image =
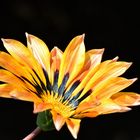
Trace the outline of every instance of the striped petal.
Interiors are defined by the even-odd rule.
[[[87,85],[86,85],[82,94],[83,94],[90,90],[91,89],[93,89],[94,90],[98,84],[102,84],[103,82],[106,83],[106,80],[110,78],[111,77],[116,77],[121,75],[130,67],[131,63],[123,62],[112,62],[114,63],[109,63],[109,64],[105,66],[101,64],[99,69],[91,79],[90,77],[90,79]]]
[[[16,89],[13,85],[7,84],[1,84],[0,87],[0,97],[12,98],[21,100],[34,102],[39,101],[41,100],[34,94],[28,92],[24,90],[18,89]]]
[[[80,80],[81,82],[78,87],[77,87],[73,93],[73,97],[74,96],[80,92],[82,89],[83,91],[79,97],[80,98],[91,89],[95,86],[94,85],[90,86],[92,85],[88,86],[89,85],[89,81],[91,80],[101,67],[102,65],[102,68],[106,67],[111,63],[116,62],[118,57],[115,58],[111,60],[108,60],[103,62],[99,65],[96,65],[96,67],[92,68],[90,71],[84,72],[79,76],[78,76],[76,80]],[[86,90],[85,88],[86,86]]]
[[[23,87],[23,82],[18,78],[10,72],[6,70],[2,69],[0,69],[0,81],[12,84],[15,86],[20,87],[18,86]],[[18,83],[18,84],[17,85],[17,83]]]
[[[45,71],[47,71],[49,77],[50,73],[50,53],[48,48],[46,44],[40,39],[30,34],[26,33],[27,40],[27,44],[29,48],[34,55],[36,59],[41,65]]]
[[[10,58],[13,60],[11,61],[16,61],[16,65],[18,62],[20,65],[17,69],[19,69],[19,71],[22,71],[18,68],[23,68],[23,65],[28,70],[28,74],[27,74],[28,76],[30,72],[31,73],[35,76],[35,75],[32,70],[33,70],[37,73],[44,83],[45,83],[45,78],[43,72],[41,68],[34,58],[34,57],[31,52],[30,52],[28,48],[26,48],[23,44],[18,41],[11,39],[2,39],[4,45],[7,50],[12,56],[13,57],[11,57],[7,54],[1,53],[3,59],[5,56],[5,61],[11,60],[10,59]],[[5,62],[2,64],[6,64]],[[10,64],[13,66],[15,65]],[[15,69],[14,71],[16,73]]]
[[[63,56],[62,57],[62,61],[61,61],[59,77],[58,82],[58,86],[60,86],[65,75],[68,74],[69,76],[69,78],[66,85],[68,85],[77,75],[81,70],[82,66],[83,68],[85,57],[85,48],[83,40],[84,40],[84,35],[83,35],[75,37],[71,42],[70,42],[68,46],[64,52]]]

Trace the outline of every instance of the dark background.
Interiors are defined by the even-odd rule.
[[[0,0],[0,37],[7,38],[14,38],[26,44],[25,32],[35,35],[44,40],[51,50],[55,46],[57,46],[63,50],[74,36],[84,33],[86,34],[85,41],[87,50],[95,48],[105,48],[105,52],[102,60],[110,59],[116,56],[119,56],[121,60],[134,62],[129,70],[123,75],[128,78],[139,77],[140,68],[139,57],[139,51],[140,47],[139,38],[139,4],[131,1],[130,2],[114,1],[104,1],[104,2],[92,0],[73,0],[69,1],[45,0],[40,1],[36,0],[32,1],[14,0]],[[140,140],[140,107],[133,107],[132,111],[125,113],[119,113],[102,116],[91,119],[83,119],[78,137],[78,140],[84,140],[88,139],[99,140]],[[35,127],[36,115],[32,114],[33,107],[32,103],[0,98],[0,140],[20,140],[33,130]],[[63,140],[68,139],[73,139],[70,133],[64,125],[60,132],[54,131],[39,134],[34,140],[46,140],[59,139]],[[136,83],[125,90],[128,91],[140,92],[139,79]],[[4,50],[4,48],[1,41],[0,46],[0,50]]]

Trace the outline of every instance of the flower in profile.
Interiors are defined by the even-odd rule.
[[[124,112],[130,110],[129,106],[140,105],[140,95],[136,93],[132,92],[127,92],[121,91],[136,81],[136,78],[131,79],[127,79],[123,77],[120,77],[130,66],[132,63],[121,61],[117,61],[119,57],[101,62],[102,57],[104,49],[93,49],[86,52],[84,42],[84,35],[80,35],[75,37],[68,45],[63,53],[59,48],[55,47],[50,51],[44,42],[38,38],[30,34],[26,34],[27,40],[27,47],[21,43],[15,40],[11,39],[2,39],[5,47],[9,53],[4,52],[0,52],[0,80],[2,83],[0,86],[0,96],[2,97],[18,99],[26,101],[34,102],[34,113],[38,113],[37,124],[42,130],[46,131],[52,129],[52,123],[58,131],[60,130],[65,123],[73,136],[76,139],[80,126],[81,119],[85,117],[89,117],[93,118],[99,115],[112,113],[119,112]],[[47,118],[45,124],[49,124],[46,126],[48,127],[44,126],[42,119]]]

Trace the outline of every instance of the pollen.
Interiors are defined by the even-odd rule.
[[[51,92],[51,94],[43,94],[41,97],[43,101],[49,104],[51,104],[52,108],[50,109],[56,111],[57,113],[61,115],[65,118],[67,118],[71,116],[72,116],[74,108],[73,107],[71,104],[70,105],[68,100],[64,102],[63,101],[64,97],[62,96],[56,96],[56,93],[54,96]]]

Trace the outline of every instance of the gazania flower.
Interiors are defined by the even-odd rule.
[[[27,47],[21,43],[15,40],[11,39],[2,39],[3,43],[9,54],[4,52],[0,52],[0,65],[3,69],[0,69],[0,81],[4,82],[0,86],[0,96],[2,97],[18,99],[26,101],[34,102],[34,113],[39,113],[37,122],[38,126],[42,129],[50,129],[44,127],[41,123],[40,118],[46,116],[51,118],[45,121],[49,122],[52,118],[54,126],[59,131],[65,123],[73,136],[76,139],[80,127],[80,123],[82,118],[87,117],[91,117],[93,118],[99,115],[112,113],[119,112],[124,112],[130,110],[129,106],[138,105],[140,104],[140,95],[132,92],[120,92],[125,88],[131,85],[137,78],[127,79],[120,76],[130,67],[131,63],[126,62],[122,61],[117,61],[117,57],[113,59],[102,62],[101,61],[102,56],[104,49],[95,49],[85,52],[84,35],[77,36],[69,43],[65,51],[63,53],[59,48],[55,47],[50,51],[44,42],[38,38],[30,34],[26,34],[27,40]]]

